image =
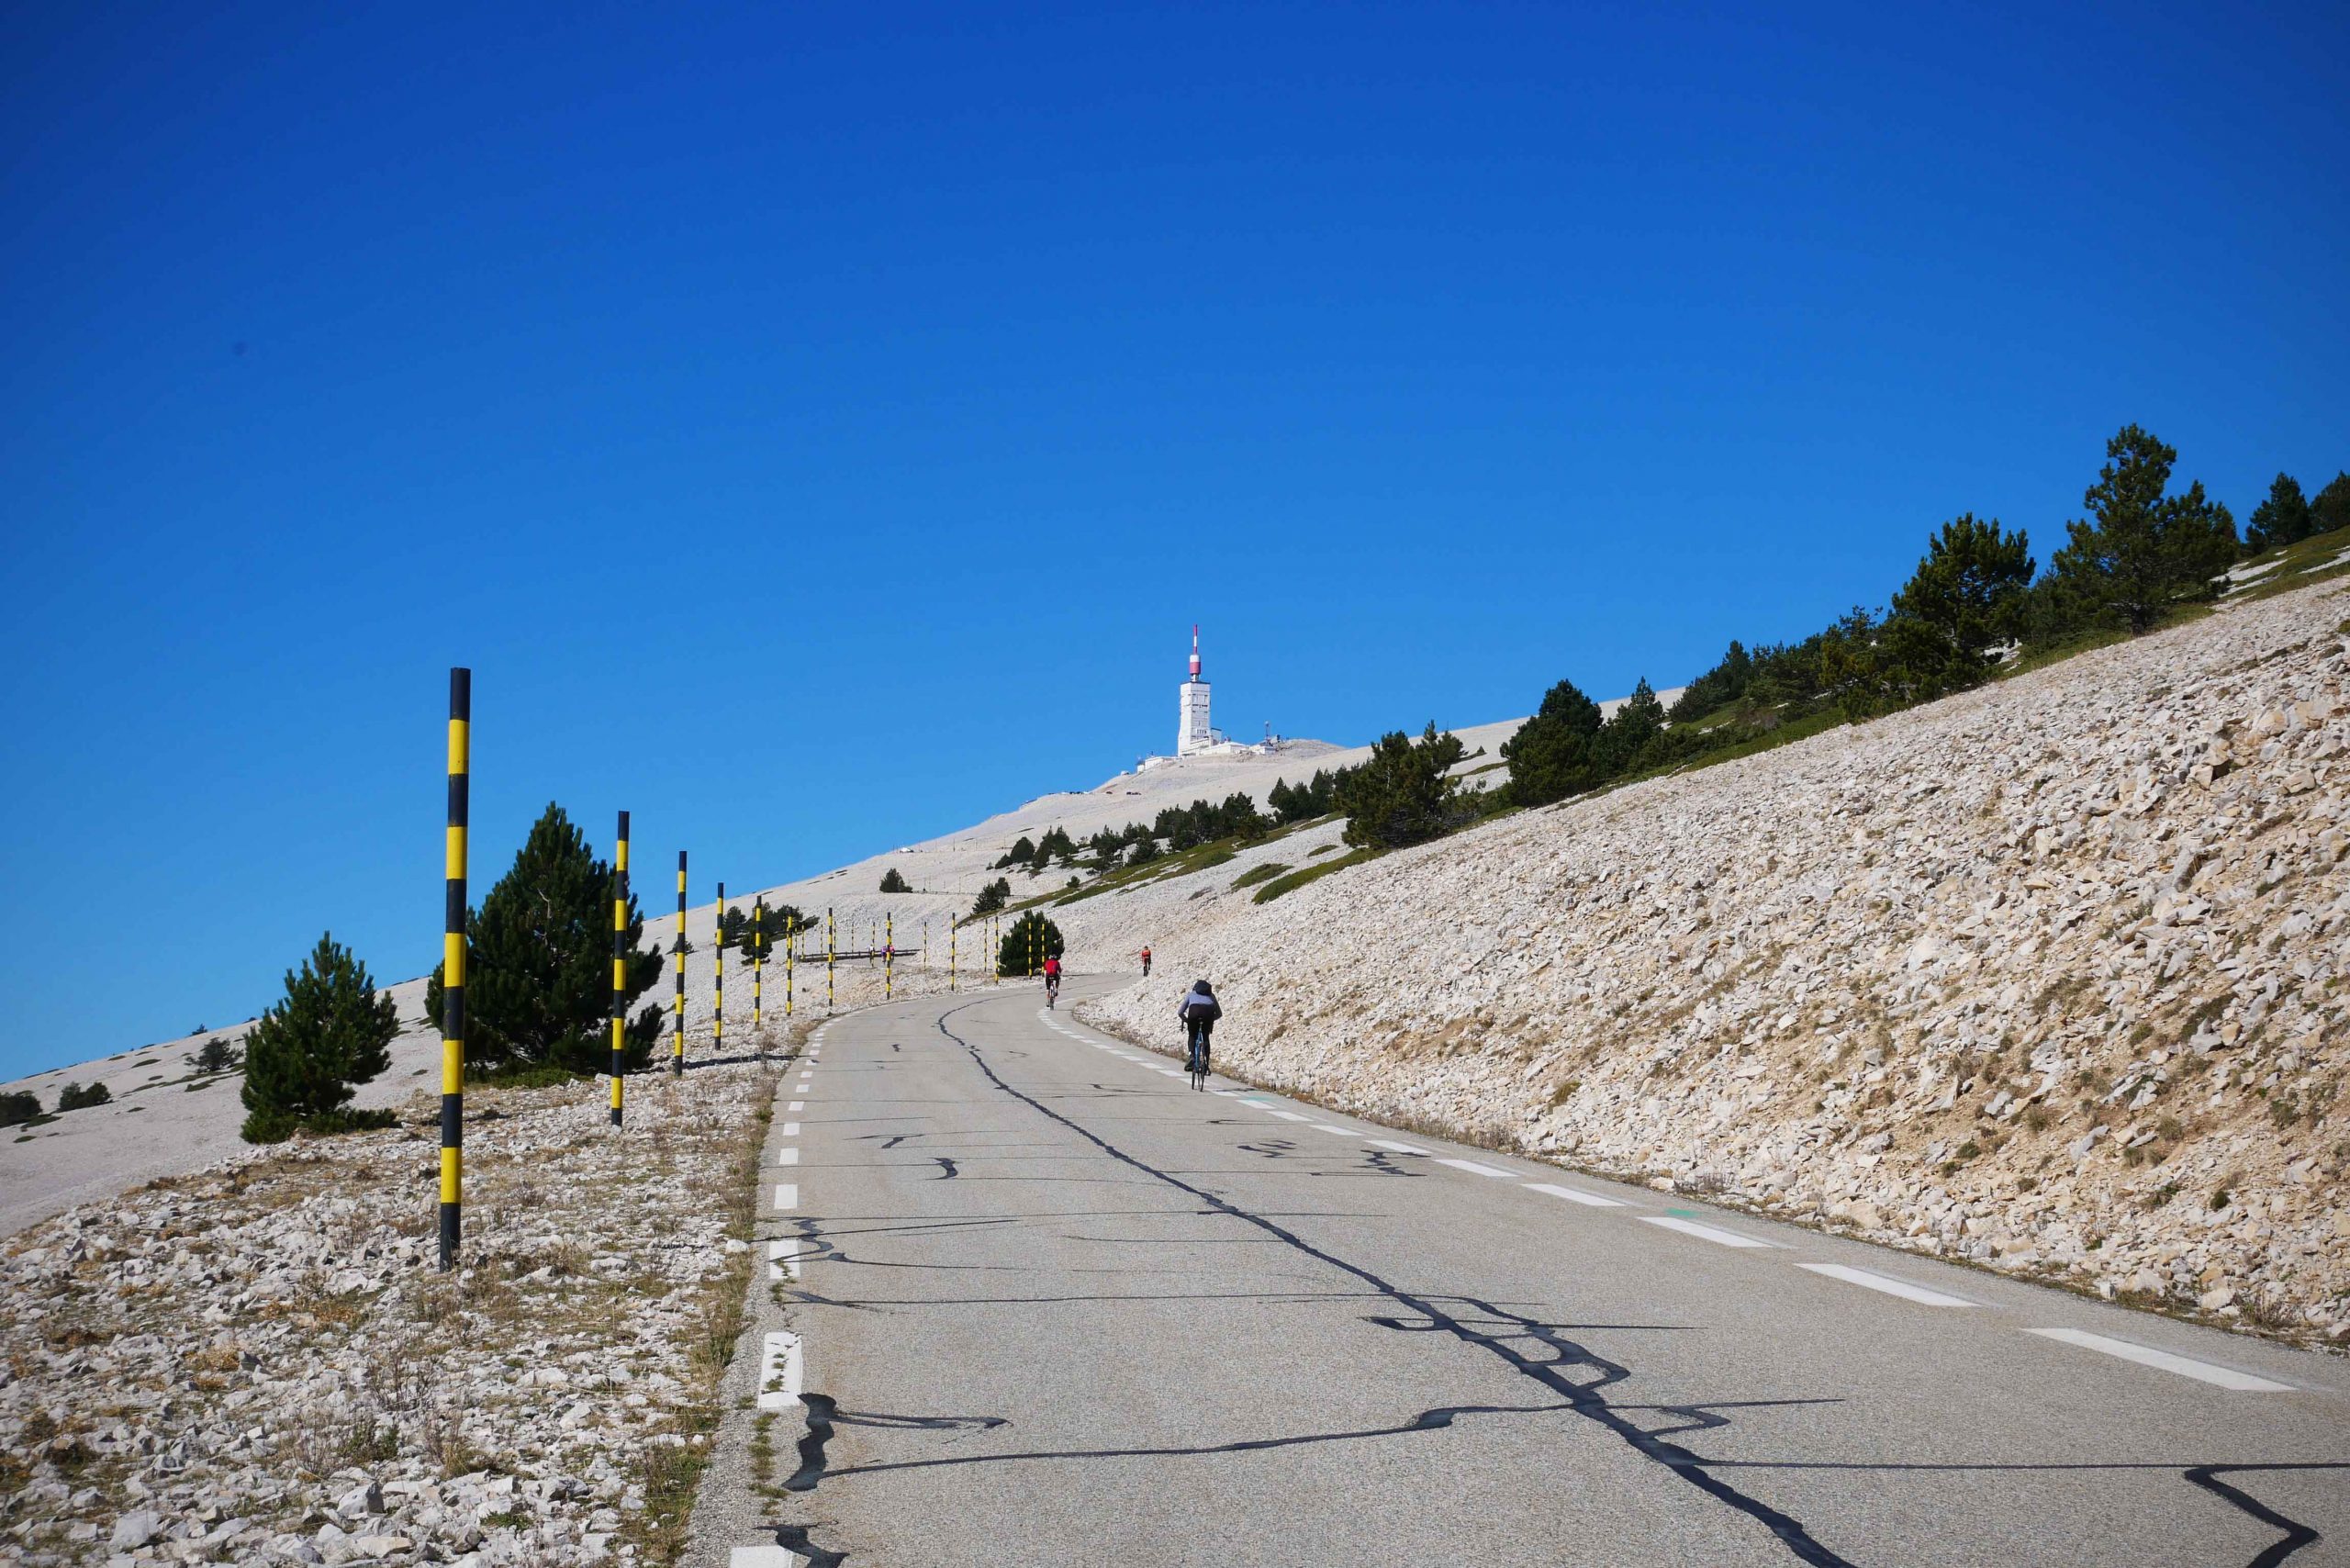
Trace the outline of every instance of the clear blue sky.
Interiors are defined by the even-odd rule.
[[[815,870],[1111,771],[1169,742],[1188,625],[1203,622],[1222,724],[1340,739],[1522,713],[1561,675],[1601,695],[1686,678],[1728,640],[1793,637],[1897,585],[1933,524],[1964,509],[2028,527],[2043,561],[2118,424],[2145,422],[2243,518],[2280,466],[2315,484],[2350,462],[2350,165],[2344,7],[1819,7],[1762,20],[1748,7],[1252,5],[1213,7],[733,6],[13,7],[0,28],[0,319],[11,357],[0,420],[10,598],[0,1077],[249,1015],[325,926],[388,979],[420,973],[438,952],[444,671],[476,670],[476,885],[502,868],[538,808],[558,798],[602,841],[626,805],[657,909],[677,846],[739,888]]]

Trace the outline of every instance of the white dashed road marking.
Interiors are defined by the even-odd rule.
[[[1315,1130],[1344,1137],[1353,1137],[1361,1136],[1349,1129],[1326,1124],[1313,1123],[1309,1124]]]
[[[1264,1106],[1273,1115],[1281,1119],[1296,1122],[1307,1122],[1311,1119],[1298,1113]]]
[[[1727,1247],[1745,1249],[1766,1249],[1780,1245],[1684,1218],[1662,1216],[1642,1215],[1643,1222],[1710,1241]]]
[[[1796,1266],[1807,1271],[1927,1305],[1964,1307],[1975,1305],[1969,1301],[1868,1271],[1835,1264],[1801,1263]]]
[[[804,1370],[800,1337],[788,1331],[776,1331],[765,1335],[758,1407],[762,1410],[783,1411],[799,1406]],[[736,1549],[738,1556],[744,1549]]]
[[[803,1244],[799,1238],[786,1238],[771,1240],[769,1249],[771,1280],[796,1282],[800,1279],[800,1258]]]
[[[781,1126],[781,1135],[787,1137],[796,1137],[800,1135],[800,1124],[795,1121],[787,1121]]]
[[[1484,1177],[1501,1179],[1515,1179],[1512,1172],[1465,1159],[1439,1157],[1437,1163]]]
[[[800,1150],[795,1147],[778,1150],[776,1163],[780,1166],[791,1166],[800,1162]]]
[[[1431,1151],[1422,1148],[1394,1141],[1375,1138],[1368,1140],[1375,1147],[1403,1154],[1420,1156],[1429,1155]]]
[[[781,1183],[775,1188],[774,1207],[780,1212],[797,1208],[797,1185],[792,1183]]]
[[[2277,1393],[2293,1391],[2291,1385],[2126,1341],[2080,1330],[2063,1328],[2031,1328],[2028,1333],[2100,1352],[2118,1358],[2236,1391]]]
[[[1596,1207],[1628,1206],[1622,1201],[1573,1188],[1545,1182],[1529,1182],[1524,1184],[1529,1189],[1581,1204]]]
[[[793,1100],[788,1103],[787,1109],[790,1111],[800,1111],[804,1109],[805,1100]]]

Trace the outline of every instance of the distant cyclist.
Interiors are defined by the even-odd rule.
[[[1044,961],[1044,973],[1048,1009],[1056,1006],[1062,973],[1060,961],[1058,957],[1048,955]]]
[[[1152,953],[1148,946],[1140,950],[1140,957],[1143,977],[1147,978],[1151,970]]]
[[[1179,1006],[1178,1015],[1187,1031],[1187,1069],[1193,1090],[1203,1090],[1209,1068],[1212,1031],[1222,1012],[1210,982],[1203,979],[1196,980]]]

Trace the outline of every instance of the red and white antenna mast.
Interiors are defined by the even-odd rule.
[[[1196,622],[1192,628],[1192,649],[1189,665],[1190,680],[1195,684],[1201,679],[1201,663],[1198,636],[1198,626]]]

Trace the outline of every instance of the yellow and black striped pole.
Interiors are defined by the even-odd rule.
[[[796,953],[801,923],[796,913],[786,915],[786,1014],[788,1025],[793,1016],[795,994],[795,975]]]
[[[682,1075],[685,1048],[686,924],[687,910],[688,852],[681,849],[678,853],[677,881],[677,933],[674,958],[673,1032],[672,1076]]]
[[[469,806],[470,669],[453,666],[450,672],[447,738],[447,791],[444,849],[444,921],[442,1098],[439,1211],[439,1267],[443,1272],[453,1268],[460,1247],[462,1209],[462,1110],[464,1071],[467,886],[467,846]]]
[[[724,919],[726,912],[723,881],[716,883],[717,897],[715,924],[713,929],[714,980],[713,1056],[722,1054],[724,948]]]
[[[613,877],[611,995],[610,1000],[610,1122],[615,1127],[622,1126],[625,1044],[627,960],[626,941],[630,838],[628,812],[618,812],[617,850]]]
[[[885,980],[885,1001],[893,998],[894,958],[894,914],[891,911],[885,918],[884,975]]]
[[[765,944],[763,894],[755,897],[753,924],[754,984],[754,1029],[755,1035],[763,1025],[763,972]]]
[[[954,923],[950,922],[950,961],[949,965],[950,992],[957,991],[957,966],[959,929]]]
[[[833,909],[828,906],[826,919],[826,1011],[828,1015],[834,1010],[835,923]]]

